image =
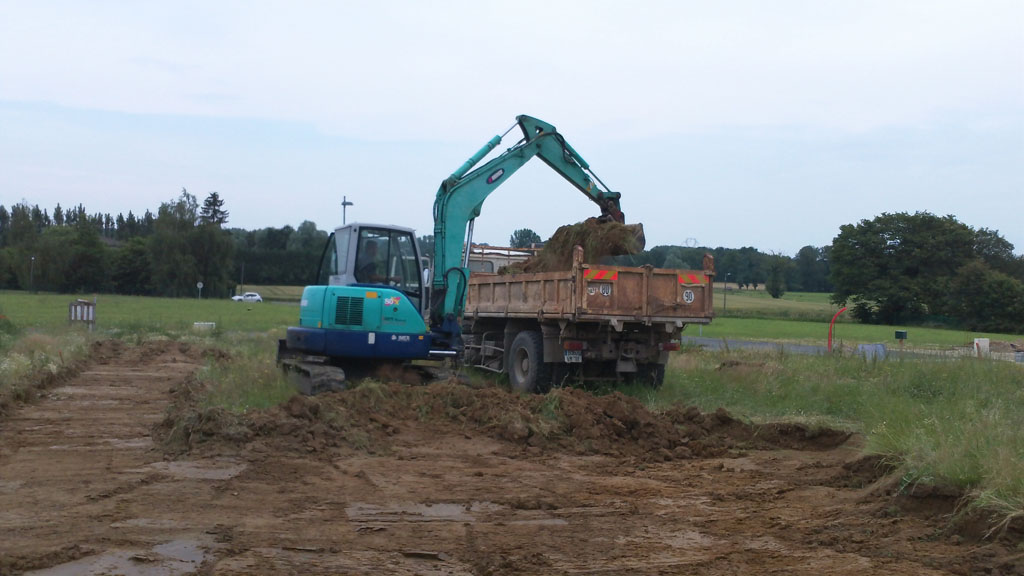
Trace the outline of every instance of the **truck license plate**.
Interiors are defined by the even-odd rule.
[[[566,363],[582,363],[582,350],[564,350],[564,359]]]

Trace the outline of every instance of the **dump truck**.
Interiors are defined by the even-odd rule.
[[[705,256],[701,270],[660,269],[651,266],[633,267],[584,263],[583,247],[575,246],[570,270],[529,273],[497,274],[475,274],[470,277],[463,320],[464,364],[507,374],[512,388],[523,391],[543,392],[553,386],[631,381],[654,387],[662,385],[669,353],[680,348],[680,333],[690,324],[709,324],[713,317],[713,258]]]

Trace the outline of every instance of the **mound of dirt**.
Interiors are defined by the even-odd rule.
[[[285,450],[321,454],[335,447],[374,453],[388,453],[392,437],[411,430],[418,434],[485,435],[524,449],[610,455],[655,461],[719,456],[734,448],[768,448],[828,449],[848,440],[850,433],[785,424],[756,426],[736,420],[723,409],[707,415],[694,407],[675,407],[663,412],[650,411],[641,401],[617,392],[602,397],[574,388],[557,389],[544,396],[519,395],[497,387],[473,388],[451,380],[418,386],[368,381],[344,391],[312,397],[295,396],[281,406],[245,415],[232,414],[216,408],[198,408],[195,399],[194,381],[174,392],[178,401],[158,430],[169,452],[224,442],[235,444],[254,441],[271,442]]]
[[[642,225],[627,225],[614,222],[603,222],[595,218],[590,218],[582,222],[560,227],[545,244],[542,250],[523,264],[517,264],[501,269],[500,273],[513,273],[524,272],[528,273],[569,270],[572,265],[574,246],[582,246],[584,250],[584,263],[597,264],[612,256],[636,254],[643,250],[645,243]]]
[[[990,344],[990,352],[1007,353],[1024,352],[1024,340],[1020,340],[1012,342],[1006,341],[993,340]]]

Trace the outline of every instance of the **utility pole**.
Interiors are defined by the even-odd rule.
[[[34,264],[36,257],[33,255],[30,260],[31,261],[30,266],[30,292],[34,292]]]
[[[347,196],[343,196],[343,201],[341,204],[343,208],[343,225],[347,224],[346,223],[346,208],[353,205],[353,202],[347,201]]]

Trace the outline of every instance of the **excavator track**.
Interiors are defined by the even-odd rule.
[[[407,385],[419,385],[448,377],[450,371],[440,366],[429,366],[401,361],[350,359],[343,369],[328,357],[304,354],[288,349],[285,340],[279,340],[277,362],[290,382],[304,395],[314,395],[345,390],[349,385],[365,378],[386,382],[400,382]]]
[[[339,391],[346,389],[346,375],[344,370],[339,367],[321,363],[304,361],[296,359],[281,359],[279,364],[285,373],[288,379],[302,394],[311,396],[326,392]]]

